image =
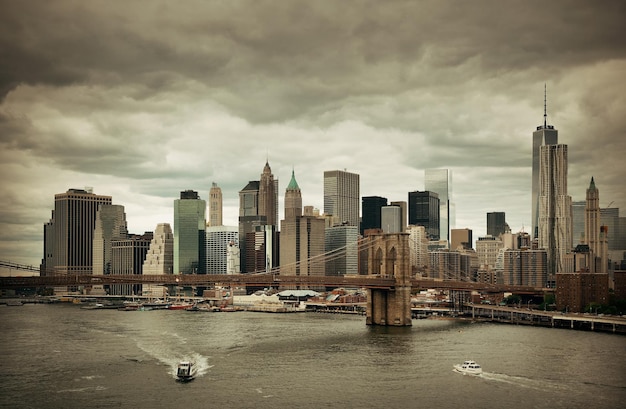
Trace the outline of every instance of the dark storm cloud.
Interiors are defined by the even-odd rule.
[[[0,89],[8,90],[20,83],[64,85],[70,82],[111,83],[140,82],[159,89],[161,81],[154,81],[154,73],[176,73],[199,81],[214,89],[216,100],[251,121],[278,121],[309,114],[357,95],[398,94],[408,89],[446,85],[442,92],[456,93],[449,87],[479,78],[502,76],[538,67],[556,73],[574,65],[624,56],[626,48],[621,38],[621,26],[626,15],[623,2],[604,2],[601,7],[589,2],[414,2],[323,2],[186,2],[176,6],[165,2],[134,3],[8,2],[4,7],[0,36],[8,63],[0,80]]]

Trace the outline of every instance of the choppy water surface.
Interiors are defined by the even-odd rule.
[[[553,329],[447,321],[415,320],[411,328],[367,327],[364,317],[307,313],[290,314],[236,313],[192,313],[184,311],[149,311],[83,310],[73,305],[26,305],[21,307],[0,307],[1,330],[0,335],[0,407],[7,408],[249,408],[406,408],[421,407],[444,408],[501,408],[511,406],[529,408],[621,408],[626,400],[626,337],[616,335]],[[184,359],[195,360],[199,370],[198,378],[188,383],[175,382],[176,363]],[[464,376],[452,371],[452,365],[472,358],[482,365],[485,372],[480,377]]]

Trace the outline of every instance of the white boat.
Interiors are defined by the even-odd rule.
[[[177,368],[177,377],[179,381],[190,381],[194,379],[196,374],[196,367],[194,363],[190,361],[180,361]]]
[[[482,370],[481,366],[474,361],[470,360],[466,360],[461,364],[454,364],[454,370],[465,375],[478,375],[482,374]]]

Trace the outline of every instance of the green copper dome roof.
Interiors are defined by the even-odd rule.
[[[288,185],[286,190],[300,190],[300,189],[297,182],[295,178],[295,173],[293,169],[292,172],[292,176],[290,181]]]
[[[589,188],[590,190],[594,190],[595,188],[595,184],[594,179],[592,176]]]

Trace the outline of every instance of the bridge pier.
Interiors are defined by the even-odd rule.
[[[395,285],[390,288],[368,288],[368,296],[366,316],[366,325],[396,326],[411,326],[412,322],[410,297],[411,291],[410,269],[408,239],[408,233],[393,233],[391,234],[377,234],[368,236],[370,249],[368,253],[368,274],[378,276],[395,278]]]

